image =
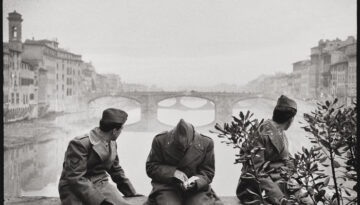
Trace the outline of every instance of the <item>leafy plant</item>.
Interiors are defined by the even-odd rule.
[[[343,183],[350,181],[354,183],[353,190],[359,191],[359,185],[356,183],[358,179],[355,170],[359,167],[359,163],[356,159],[357,154],[356,145],[356,131],[357,124],[356,115],[357,107],[356,102],[350,107],[337,106],[337,98],[332,102],[318,103],[317,109],[309,114],[304,114],[304,119],[308,124],[302,128],[312,135],[308,137],[314,145],[309,149],[303,147],[301,152],[297,152],[292,159],[294,163],[293,166],[283,167],[280,173],[291,193],[290,202],[300,204],[303,198],[309,197],[314,204],[322,203],[332,205],[339,204],[344,204],[344,200],[349,204],[356,204],[357,198],[351,197],[351,190]],[[216,133],[223,143],[234,146],[232,147],[238,151],[235,156],[235,164],[241,163],[245,167],[249,168],[242,174],[241,179],[246,180],[252,180],[257,184],[255,189],[247,189],[247,192],[253,195],[255,199],[245,204],[263,204],[268,197],[260,186],[260,179],[269,176],[274,170],[268,169],[269,162],[265,162],[258,169],[254,165],[254,159],[258,156],[258,152],[264,149],[255,142],[260,137],[259,128],[262,124],[264,120],[252,119],[253,114],[248,111],[246,114],[240,112],[238,117],[233,116],[233,121],[222,126],[218,124],[215,125]],[[321,166],[331,168],[331,177],[327,176],[320,168]],[[330,183],[332,177],[333,186]]]
[[[283,177],[288,183],[288,189],[293,193],[295,201],[301,203],[302,199],[306,197],[310,197],[313,203],[316,204],[319,202],[325,203],[326,199],[325,197],[326,189],[330,180],[324,172],[324,170],[320,170],[318,164],[325,160],[324,154],[319,151],[322,148],[314,146],[309,149],[303,147],[301,152],[297,152],[294,156],[294,166],[291,171],[291,174],[287,176],[286,173],[282,173]],[[294,195],[298,190],[300,194]]]
[[[330,167],[334,185],[328,185],[329,188],[334,188],[335,192],[331,198],[331,201],[334,197],[338,204],[344,204],[342,192],[343,191],[349,196],[351,196],[348,188],[343,185],[343,183],[339,183],[339,179],[355,181],[356,183],[357,177],[355,171],[356,162],[355,157],[356,131],[356,105],[351,107],[346,108],[337,105],[337,98],[332,102],[327,101],[324,103],[318,103],[317,109],[309,114],[304,114],[304,118],[308,125],[302,128],[311,135],[309,138],[311,142],[318,145],[317,149],[321,150],[324,156],[319,162],[325,167]],[[345,174],[339,176],[337,172],[343,170],[345,167],[346,171],[341,171]],[[356,199],[346,198],[351,202],[358,200]],[[358,189],[358,185],[354,185],[354,189]],[[344,166],[341,162],[343,161],[347,161]],[[325,162],[328,160],[330,161],[330,165]]]
[[[242,166],[248,168],[247,172],[242,175],[240,179],[247,180],[253,180],[256,184],[256,189],[254,190],[247,189],[248,193],[254,196],[255,200],[248,202],[244,202],[247,204],[264,204],[265,199],[268,198],[264,193],[260,186],[260,179],[268,176],[274,170],[268,169],[269,162],[264,162],[261,166],[256,168],[254,164],[254,159],[259,156],[257,155],[259,151],[264,150],[264,147],[258,146],[256,142],[260,135],[258,130],[264,120],[259,121],[256,119],[251,119],[254,114],[249,111],[248,110],[246,114],[240,112],[238,117],[233,116],[233,121],[230,123],[226,123],[222,126],[218,124],[215,125],[216,132],[210,131],[219,135],[217,136],[223,139],[222,143],[229,145],[233,145],[234,149],[238,150],[235,160],[234,164],[240,163],[244,165]]]

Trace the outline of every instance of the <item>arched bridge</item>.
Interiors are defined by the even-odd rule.
[[[112,96],[113,97],[121,97],[131,99],[136,101],[140,104],[141,110],[141,119],[137,126],[137,128],[145,131],[158,130],[160,123],[164,129],[165,126],[161,123],[158,120],[157,112],[159,107],[158,103],[164,100],[172,98],[187,97],[194,97],[198,98],[205,99],[211,102],[215,105],[215,120],[211,125],[215,124],[215,122],[220,123],[227,122],[231,119],[233,106],[236,103],[243,100],[254,98],[265,98],[262,95],[255,93],[214,92],[200,92],[192,91],[190,92],[127,92],[105,93],[95,93],[88,95],[86,100],[88,104],[89,103],[99,98]]]

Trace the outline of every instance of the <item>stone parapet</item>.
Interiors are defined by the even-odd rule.
[[[36,197],[25,197],[9,198],[5,198],[4,200],[4,204],[7,205],[57,205],[61,205],[59,198],[55,197],[43,197],[40,196]],[[235,196],[226,196],[224,197],[220,197],[224,205],[240,205],[239,201],[238,200]],[[147,197],[134,197],[132,198],[128,198],[129,202],[132,204],[137,205],[141,205],[145,202],[146,198]]]

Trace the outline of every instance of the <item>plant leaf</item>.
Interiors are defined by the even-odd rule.
[[[327,177],[324,182],[324,185],[325,187],[328,186],[328,185],[330,181],[330,177]]]
[[[335,168],[339,168],[340,166],[340,165],[335,159],[333,162]]]

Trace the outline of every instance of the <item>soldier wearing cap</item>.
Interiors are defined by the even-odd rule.
[[[152,180],[151,184],[153,188],[145,204],[150,205],[205,205],[222,204],[210,186],[215,173],[214,150],[214,144],[212,139],[201,134],[195,131],[193,125],[181,119],[174,129],[161,133],[154,137],[151,149],[146,162],[146,170],[147,174]]]
[[[104,205],[108,204],[119,205],[128,205],[129,203],[121,196],[120,192],[126,197],[140,196],[135,190],[129,179],[125,176],[124,171],[119,164],[119,159],[117,153],[117,146],[116,141],[122,130],[123,126],[127,119],[127,113],[119,109],[109,108],[104,111],[100,122],[100,126],[93,129],[88,133],[84,135],[76,137],[70,141],[65,156],[62,172],[59,183],[59,193],[62,204],[67,205]],[[108,183],[108,173],[118,188]]]
[[[265,150],[259,152],[259,156],[254,158],[254,162],[255,168],[257,168],[266,161],[270,161],[269,167],[277,169],[281,167],[290,167],[294,165],[290,159],[288,144],[288,140],[284,132],[286,130],[290,127],[297,112],[297,105],[295,101],[283,95],[281,95],[278,100],[271,119],[266,120],[259,128],[260,136],[258,143],[261,147],[265,148]],[[264,189],[269,197],[269,202],[272,204],[287,204],[287,192],[283,185],[278,182],[281,178],[279,173],[273,173],[268,177],[260,180],[260,186],[263,191]],[[240,178],[238,184],[236,192],[238,198],[243,202],[254,200],[252,195],[246,189],[256,189],[254,182],[250,180],[248,181]],[[246,173],[249,168],[245,166],[242,169],[242,173]]]

